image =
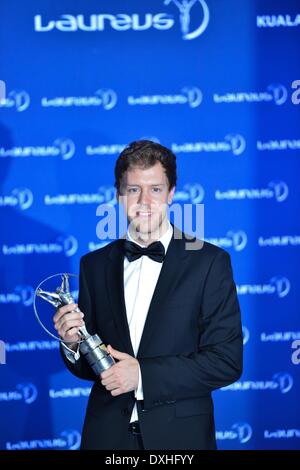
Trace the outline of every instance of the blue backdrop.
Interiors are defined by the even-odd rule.
[[[0,365],[0,449],[44,448],[77,449],[87,400],[91,384],[77,379],[67,372],[59,355],[57,342],[46,336],[35,320],[32,305],[34,288],[46,276],[60,271],[78,272],[80,256],[103,245],[96,235],[96,208],[102,202],[114,203],[113,170],[117,155],[128,142],[145,137],[154,139],[173,149],[177,155],[179,177],[176,202],[205,203],[205,238],[230,251],[241,305],[244,329],[245,359],[244,373],[239,382],[214,394],[218,446],[222,449],[300,449],[299,367],[292,359],[292,342],[300,338],[299,317],[299,256],[300,244],[299,195],[300,145],[298,91],[300,83],[292,85],[300,76],[299,42],[300,36],[300,13],[298,0],[173,0],[169,1],[73,0],[2,0],[0,7],[0,79],[6,82],[6,99],[0,103],[0,203],[1,219],[0,242],[0,339],[6,343],[6,364]]]

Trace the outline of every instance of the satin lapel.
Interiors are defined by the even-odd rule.
[[[175,239],[173,237],[168,248],[167,252],[157,283],[149,309],[142,336],[138,352],[137,357],[142,356],[145,352],[147,346],[154,332],[155,328],[159,328],[160,319],[162,312],[162,307],[165,300],[167,300],[169,293],[171,292],[177,277],[180,273],[179,266],[182,266],[187,256],[187,252],[185,250],[185,239]]]
[[[107,287],[109,297],[114,318],[115,325],[121,340],[124,346],[124,351],[122,351],[134,356],[134,354],[131,342],[126,312],[124,292],[124,274],[123,265],[124,257],[122,249],[123,240],[119,240],[112,248],[110,253],[106,271]]]

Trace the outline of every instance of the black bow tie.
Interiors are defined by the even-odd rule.
[[[142,247],[133,242],[129,241],[130,240],[125,240],[124,245],[124,251],[125,255],[130,262],[134,261],[142,256],[147,256],[154,261],[162,263],[165,257],[165,250],[163,244],[159,241],[153,242],[147,247]]]

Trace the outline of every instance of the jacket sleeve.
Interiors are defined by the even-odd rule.
[[[79,287],[79,295],[78,304],[80,309],[84,314],[84,319],[86,327],[88,332],[92,334],[95,332],[94,320],[93,319],[92,304],[90,292],[84,268],[84,258],[82,258],[80,264]],[[82,379],[90,380],[95,381],[97,378],[92,369],[84,358],[85,357],[80,356],[77,360],[71,362],[66,356],[65,352],[63,347],[61,345],[60,349],[62,357],[66,366],[72,374]]]
[[[199,341],[198,350],[186,355],[169,356],[139,359],[142,375],[144,398],[144,408],[147,409],[160,404],[172,402],[183,399],[196,398],[208,394],[212,391],[230,384],[238,379],[242,372],[243,347],[240,311],[229,255],[223,249],[214,257],[205,280],[201,305],[201,310],[199,320]]]

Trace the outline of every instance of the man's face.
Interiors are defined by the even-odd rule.
[[[145,169],[138,167],[134,167],[128,170],[124,176],[121,186],[121,195],[119,195],[119,201],[124,205],[131,231],[136,232],[141,235],[150,236],[158,231],[167,218],[167,206],[171,203],[174,194],[175,188],[169,189],[169,183],[163,167],[159,161],[154,166]]]

